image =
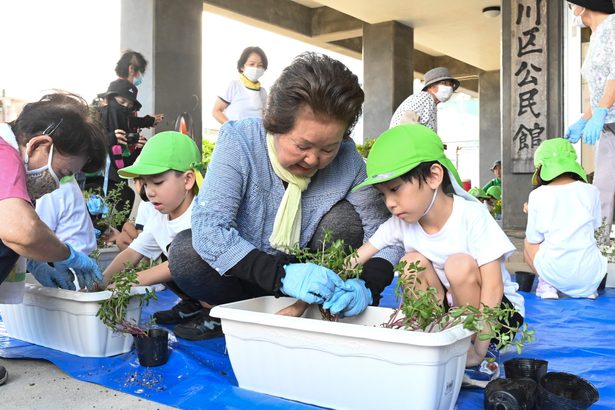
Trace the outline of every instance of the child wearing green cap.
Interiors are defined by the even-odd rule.
[[[558,299],[558,291],[572,297],[583,297],[596,298],[597,289],[607,270],[607,260],[600,252],[593,232],[601,226],[601,211],[599,189],[588,183],[585,171],[576,160],[576,153],[571,143],[563,138],[553,138],[541,143],[534,155],[534,163],[536,170],[531,181],[537,188],[530,193],[527,208],[528,218],[524,254],[526,262],[539,277],[536,293],[541,299]]]
[[[201,157],[196,144],[186,135],[173,131],[166,131],[154,135],[146,144],[134,164],[118,171],[119,175],[124,178],[141,178],[149,201],[158,212],[151,216],[143,230],[124,251],[120,252],[103,273],[106,283],[128,263],[135,265],[145,257],[153,260],[158,259],[163,253],[166,259],[168,246],[178,233],[191,228],[191,213],[193,202],[202,178],[200,173]],[[146,285],[172,281],[167,260],[161,264],[138,273],[139,284]]]
[[[469,304],[479,308],[481,304],[493,307],[503,305],[516,308],[515,314],[508,319],[511,325],[519,325],[523,323],[524,299],[516,291],[518,287],[512,280],[504,264],[506,258],[516,249],[482,204],[462,189],[460,179],[451,161],[445,156],[442,141],[431,129],[418,124],[409,124],[392,128],[380,135],[372,148],[367,161],[367,179],[354,189],[373,185],[381,194],[392,215],[358,251],[358,263],[364,263],[380,249],[392,245],[402,245],[406,253],[402,260],[410,262],[418,261],[425,270],[419,273],[422,288],[434,287],[444,306]],[[464,383],[482,387],[499,375],[498,353],[495,341],[476,339],[468,351]]]

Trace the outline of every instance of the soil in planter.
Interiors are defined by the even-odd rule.
[[[168,343],[168,332],[164,329],[149,329],[147,337],[135,337],[135,342],[139,363],[143,366],[153,367],[165,364],[168,360],[169,356]]]

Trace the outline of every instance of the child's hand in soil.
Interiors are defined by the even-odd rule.
[[[293,304],[275,313],[279,315],[298,317],[302,316],[309,306],[309,304],[300,300]]]

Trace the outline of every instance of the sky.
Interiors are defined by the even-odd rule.
[[[106,90],[109,82],[115,79],[114,67],[120,55],[120,0],[0,0],[0,10],[2,17],[1,33],[0,94],[30,101],[36,100],[53,88],[67,90],[81,95],[90,102],[95,95]],[[210,13],[203,13],[203,124],[205,128],[217,129],[219,125],[210,114],[217,96],[230,80],[237,77],[236,62],[244,47],[256,45],[264,49],[269,61],[269,68],[260,81],[268,90],[282,70],[302,51],[320,51],[340,60],[362,80],[363,74],[362,61]],[[451,101],[440,106],[439,134],[450,147],[446,154],[457,164],[462,177],[478,181],[478,100],[456,93]],[[355,141],[362,142],[361,124],[357,125]]]

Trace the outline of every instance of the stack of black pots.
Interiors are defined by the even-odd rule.
[[[548,362],[544,360],[528,358],[515,358],[504,362],[506,378],[493,380],[486,386],[484,396],[484,409],[489,410],[580,410],[589,408],[592,404],[598,401],[599,395],[595,387],[587,381],[573,374],[558,372],[547,372]]]

